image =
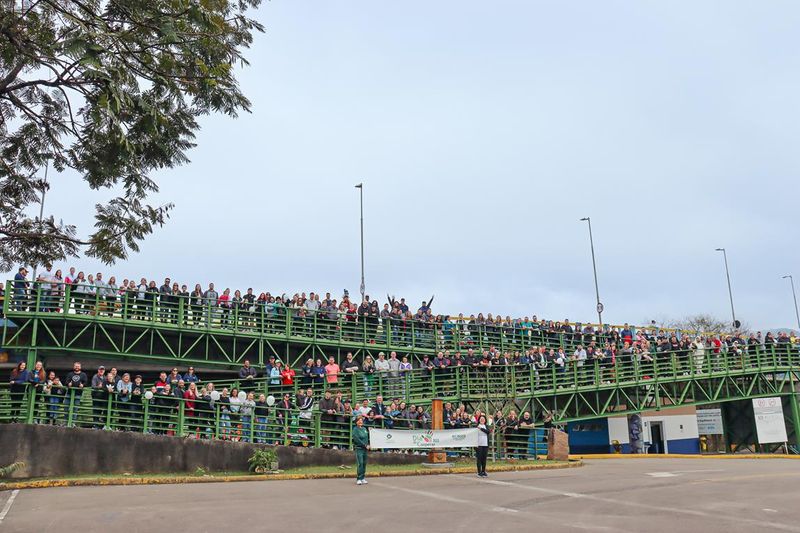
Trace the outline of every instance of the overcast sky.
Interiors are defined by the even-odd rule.
[[[737,318],[756,328],[791,327],[795,322],[790,285],[780,276],[794,272],[800,285],[797,217],[800,168],[800,36],[800,5],[796,2],[512,1],[363,2],[270,0],[256,14],[268,28],[247,54],[252,64],[239,77],[254,111],[236,120],[221,116],[206,118],[187,166],[153,175],[162,187],[157,202],[176,202],[170,225],[156,232],[127,263],[99,269],[110,274],[173,280],[276,292],[358,290],[360,274],[357,182],[364,181],[367,293],[384,299],[387,291],[417,304],[435,293],[434,312],[484,312],[586,321],[596,319],[588,230],[581,217],[592,217],[600,292],[606,322],[643,322],[707,312],[729,321],[730,310],[721,247],[727,247]],[[96,199],[73,176],[56,176],[45,210],[87,229]],[[74,264],[96,272],[97,263],[83,259]]]

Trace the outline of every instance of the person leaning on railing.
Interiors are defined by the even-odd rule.
[[[61,417],[62,406],[67,390],[57,375],[54,371],[50,371],[44,384],[43,391],[47,399],[47,423],[53,425],[58,424]]]
[[[331,447],[330,440],[330,435],[331,431],[334,426],[337,419],[337,408],[335,400],[332,397],[330,388],[324,392],[324,397],[320,400],[318,404],[320,415],[320,422],[321,436],[323,444],[322,447],[327,448]]]
[[[26,392],[27,386],[30,381],[30,372],[27,368],[27,363],[21,360],[11,372],[10,377],[10,393],[11,407],[10,416],[11,422],[18,422],[22,404]]]
[[[28,272],[26,267],[22,266],[18,270],[14,277],[13,284],[13,295],[14,309],[17,311],[24,311],[28,308],[29,302],[28,293],[29,283],[27,280],[27,276]]]

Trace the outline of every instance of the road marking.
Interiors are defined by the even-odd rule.
[[[4,519],[10,510],[19,491],[18,489],[14,489],[11,493],[5,505],[0,513],[0,523]]]
[[[436,492],[407,488],[380,482],[372,482],[374,486],[388,489],[394,491],[398,491],[438,500],[469,505],[471,508],[480,507],[493,512],[514,514],[540,517],[540,515],[531,512],[487,504],[481,501],[467,500],[450,496]],[[562,521],[562,525],[576,529],[585,529],[610,530],[610,527],[602,526],[591,526],[583,524],[574,524]],[[620,529],[614,527],[614,531],[621,533],[631,533]],[[453,474],[451,475],[463,480],[462,476],[457,476]],[[575,496],[582,496],[577,494]],[[559,519],[553,519],[554,521]]]
[[[519,511],[520,510],[503,507],[494,507],[490,510],[497,512],[503,512],[518,513]]]
[[[651,472],[646,474],[646,475],[657,478],[675,477],[682,474],[693,473],[698,473],[721,472],[725,470],[719,469],[707,469],[705,470],[689,470],[681,471],[659,472]]]
[[[750,523],[761,528],[766,526],[785,531],[800,532],[800,527],[793,526],[788,524],[770,522],[742,517],[737,517],[714,513],[709,513],[697,510],[681,508],[661,506],[630,501],[603,497],[590,494],[572,493],[566,493],[561,490],[549,489],[514,482],[482,479],[480,483],[519,488],[546,494],[575,497],[608,504],[628,506],[654,511],[675,513],[719,520]]]
[[[777,513],[778,511],[774,509],[767,508],[763,508],[762,511],[774,513]]]
[[[390,485],[383,483],[379,483],[373,482],[373,485],[400,491],[408,493],[449,502],[452,503],[472,504],[475,502],[441,494],[422,490],[412,489]]]

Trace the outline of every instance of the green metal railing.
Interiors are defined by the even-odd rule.
[[[207,397],[189,399],[158,392],[152,395],[126,394],[90,389],[26,384],[18,386],[0,384],[0,423],[23,423],[144,433],[185,438],[219,439],[261,444],[346,448],[352,448],[352,428],[359,411],[341,407],[332,415],[315,409],[304,411],[293,404],[286,408],[279,403],[267,405],[262,396],[257,404],[252,398],[234,403],[228,395],[216,400]],[[516,427],[510,430],[501,429],[491,443],[494,458],[536,458],[547,451],[543,431]],[[370,415],[365,418],[367,426],[395,429],[430,429],[430,418],[426,411],[424,416],[411,416],[417,405],[386,403],[388,413],[382,420]],[[475,426],[471,419],[448,424],[446,428]],[[450,450],[453,455],[472,454],[472,449]]]
[[[56,286],[57,290],[15,290],[9,282],[3,309],[19,328],[4,326],[3,341],[26,351],[29,366],[41,355],[66,353],[79,361],[83,353],[110,362],[115,358],[136,358],[171,364],[203,361],[230,368],[249,357],[262,365],[269,354],[267,348],[298,372],[293,384],[286,386],[270,378],[260,378],[249,384],[256,392],[277,396],[289,391],[291,397],[311,385],[316,396],[328,389],[356,401],[382,394],[385,398],[425,405],[434,397],[477,405],[525,405],[540,424],[543,411],[554,412],[556,421],[561,422],[646,410],[772,395],[792,395],[792,416],[795,428],[800,426],[800,414],[795,396],[800,369],[800,350],[790,344],[741,345],[737,348],[721,349],[658,351],[652,342],[650,352],[627,354],[618,349],[615,360],[603,358],[580,361],[572,354],[575,345],[587,340],[584,336],[533,328],[408,322],[399,324],[392,319],[353,321],[340,314],[330,317],[319,312],[304,315],[302,310],[261,306],[224,309],[211,302],[198,306],[181,297],[166,302],[103,294],[73,294],[72,286]],[[365,356],[379,350],[408,356],[414,367],[411,371],[340,374],[334,379],[324,376],[306,380],[297,363],[329,354],[342,364],[344,350],[352,350],[361,364]],[[467,352],[471,347],[477,356],[493,345],[515,363],[486,366],[479,362],[430,370],[422,368],[422,356],[445,350]],[[526,363],[531,351],[540,348],[552,349],[565,348],[564,362]],[[592,336],[599,346],[614,339],[601,333]],[[204,360],[191,354],[194,346],[203,346]],[[217,385],[238,386],[237,380],[219,380]],[[281,356],[273,344],[286,350]]]
[[[217,301],[198,300],[184,296],[168,296],[164,298],[156,293],[148,293],[141,299],[136,291],[120,293],[116,290],[88,287],[75,288],[71,285],[53,284],[47,290],[38,282],[31,283],[29,289],[13,289],[14,281],[7,281],[3,311],[6,316],[35,316],[51,318],[62,315],[84,320],[100,320],[112,323],[151,324],[163,330],[188,330],[226,333],[244,337],[265,337],[289,341],[303,341],[332,345],[412,351],[416,353],[433,353],[438,350],[466,350],[470,348],[481,351],[495,347],[502,351],[521,350],[540,346],[573,348],[582,342],[583,333],[571,334],[548,329],[541,323],[526,325],[509,323],[495,324],[473,324],[456,320],[445,322],[355,316],[340,312],[314,311],[271,303],[257,302],[253,305],[237,304],[220,305]],[[592,338],[601,345],[617,338],[608,331],[592,333]]]
[[[446,401],[457,402],[466,400],[511,399],[533,396],[549,397],[566,391],[611,390],[629,386],[652,388],[655,384],[702,380],[753,373],[762,373],[774,375],[789,373],[800,368],[800,353],[771,347],[747,352],[712,353],[704,356],[672,352],[655,354],[652,361],[619,358],[612,364],[604,360],[568,361],[562,366],[550,364],[545,367],[530,364],[496,365],[489,367],[453,366],[442,369],[415,368],[401,373],[379,372],[368,374],[361,372],[322,376],[318,379],[298,378],[288,385],[275,378],[214,380],[215,389],[243,387],[256,393],[278,397],[288,393],[292,398],[310,388],[318,397],[328,391],[355,402],[365,399],[372,400],[381,394],[387,401],[394,400],[409,403],[428,404],[431,398],[440,398]]]

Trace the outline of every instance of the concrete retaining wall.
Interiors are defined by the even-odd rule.
[[[188,439],[123,432],[22,424],[2,424],[0,428],[0,467],[22,460],[26,466],[12,474],[12,478],[49,477],[89,474],[194,472],[199,466],[208,471],[247,471],[247,461],[255,449],[263,446],[229,441]],[[354,456],[352,451],[279,446],[277,450],[281,469],[304,466],[354,465]],[[408,464],[421,463],[426,457],[418,455],[370,453],[370,462],[377,464]]]

